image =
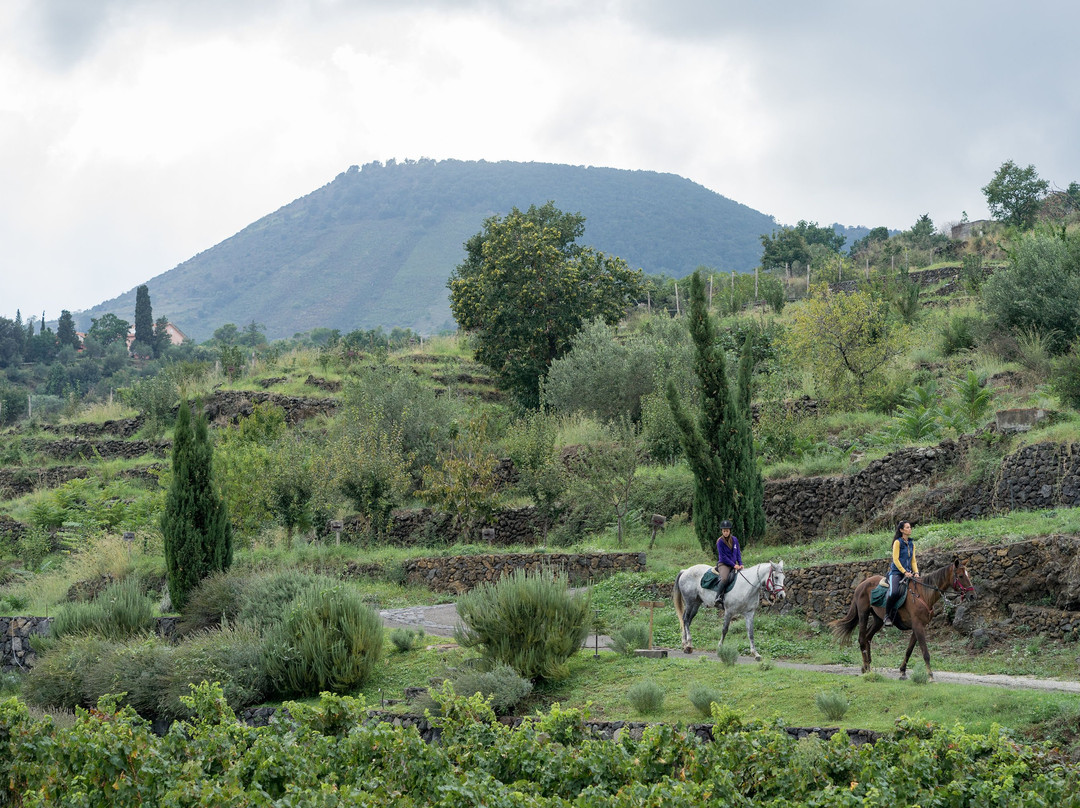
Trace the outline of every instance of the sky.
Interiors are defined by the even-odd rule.
[[[325,184],[354,163],[422,158],[551,162],[675,173],[790,225],[800,220],[906,229],[927,212],[938,226],[988,216],[982,188],[1006,159],[1035,169],[1056,188],[1080,179],[1080,70],[1080,4],[1069,2],[806,0],[371,0],[2,0],[0,12],[0,316],[57,318],[61,309],[80,311],[131,289],[234,234],[252,222]]]

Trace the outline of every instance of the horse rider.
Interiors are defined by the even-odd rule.
[[[912,528],[909,521],[903,519],[897,525],[892,544],[892,562],[887,573],[888,589],[886,600],[884,625],[888,626],[893,625],[896,618],[897,602],[900,596],[901,584],[913,578],[918,579],[919,575],[914,543],[911,537]]]
[[[732,532],[732,521],[725,519],[720,524],[721,534],[716,544],[718,557],[716,571],[721,580],[717,590],[720,594],[719,602],[723,603],[723,594],[732,575],[743,569],[741,550],[738,539]]]

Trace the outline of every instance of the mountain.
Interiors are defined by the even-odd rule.
[[[464,257],[463,243],[480,229],[487,217],[551,200],[563,211],[580,212],[587,218],[582,243],[619,257],[649,273],[683,277],[702,264],[719,270],[750,271],[761,255],[760,235],[778,228],[774,219],[679,176],[652,172],[538,163],[442,161],[427,160],[354,165],[326,185],[264,217],[224,241],[148,281],[154,317],[166,316],[196,342],[205,340],[223,323],[263,323],[267,338],[282,338],[320,326],[341,329],[405,326],[425,334],[454,327],[446,287],[447,278]],[[80,329],[88,329],[91,318],[110,312],[133,322],[135,289],[74,316]]]

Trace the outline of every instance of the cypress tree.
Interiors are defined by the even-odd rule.
[[[732,520],[735,534],[745,541],[761,534],[754,531],[754,519],[747,519],[748,465],[752,464],[752,448],[746,449],[750,433],[748,414],[744,417],[739,397],[731,395],[724,351],[717,338],[715,325],[708,314],[704,281],[698,270],[691,278],[689,327],[696,351],[694,368],[700,384],[701,413],[697,423],[693,422],[679,400],[673,381],[668,384],[667,397],[678,428],[683,449],[695,478],[693,504],[695,532],[702,548],[711,555],[720,532],[719,523],[726,518]],[[745,397],[749,408],[749,384]]]
[[[75,329],[73,317],[68,310],[62,310],[58,323],[57,334],[57,342],[62,346],[69,345],[77,350],[80,345],[80,341]]]
[[[135,309],[135,342],[143,346],[150,347],[154,346],[154,324],[148,286],[144,284],[137,287]]]
[[[168,585],[174,609],[182,610],[192,589],[204,578],[213,572],[226,570],[232,563],[232,544],[231,527],[224,504],[214,489],[212,479],[212,450],[205,416],[193,418],[187,401],[181,401],[174,434],[172,457],[172,478],[162,519]]]
[[[740,440],[741,448],[740,467],[742,480],[736,487],[744,492],[743,505],[739,515],[742,522],[732,521],[743,532],[735,534],[744,540],[751,540],[762,537],[765,532],[764,493],[764,483],[758,468],[754,449],[752,427],[753,369],[754,363],[753,356],[754,338],[752,333],[747,333],[741,353],[737,380]]]

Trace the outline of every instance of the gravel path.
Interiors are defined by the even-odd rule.
[[[434,606],[421,606],[381,610],[380,615],[385,626],[418,629],[422,629],[428,634],[441,637],[453,637],[454,627],[460,623],[454,603]],[[1075,693],[1080,693],[1080,682],[1059,680],[1041,679],[1032,677],[989,674],[975,674],[934,670],[934,682],[992,686],[1010,689],[1026,689]],[[819,665],[772,660],[772,664],[778,667],[854,676],[861,675],[860,667],[837,665]],[[876,672],[889,678],[899,679],[898,670],[875,667]],[[599,638],[599,650],[610,650],[610,638],[602,634]],[[717,659],[715,653],[708,651],[696,651],[690,656]],[[592,651],[596,646],[596,638],[590,633],[583,647]],[[670,657],[684,656],[680,649],[668,649]],[[739,663],[754,663],[753,657],[744,656],[739,658]]]

